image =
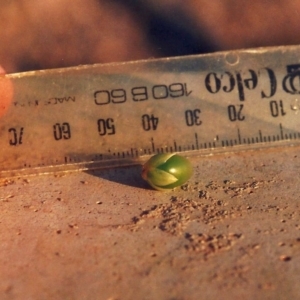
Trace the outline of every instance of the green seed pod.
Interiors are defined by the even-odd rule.
[[[170,189],[174,188],[183,184],[192,176],[193,170],[191,163],[185,158],[174,153],[170,154],[159,154],[155,155],[148,160],[143,167],[142,176],[152,187],[158,190],[163,190]]]

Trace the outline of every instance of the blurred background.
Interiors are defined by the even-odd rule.
[[[8,73],[32,70],[65,67],[83,64],[115,62],[182,55],[197,54],[233,49],[266,46],[300,44],[300,0],[188,0],[4,0],[0,0],[0,63]]]

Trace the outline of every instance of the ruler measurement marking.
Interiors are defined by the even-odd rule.
[[[199,144],[198,135],[199,134],[195,133],[195,137],[196,149],[199,150]]]
[[[177,144],[175,140],[174,143],[174,149],[176,153],[178,151],[177,146]]]
[[[239,128],[237,131],[238,131],[238,139],[240,145],[241,143],[241,136]]]
[[[247,143],[252,144],[256,144],[262,141],[266,141],[267,138],[269,142],[274,142],[287,139],[300,139],[300,133],[284,133],[282,124],[280,122],[279,126],[280,130],[280,135],[267,136],[263,136],[262,131],[258,129],[259,136],[247,138]],[[239,143],[242,138],[241,137],[240,130],[238,130],[239,142],[235,139],[227,139],[222,141],[222,145],[225,147],[233,147]],[[133,149],[134,148],[130,148],[130,151],[115,152],[114,151],[112,155],[119,158],[124,158],[127,156],[134,156]],[[185,145],[187,146],[179,145],[179,151],[186,151],[195,150],[195,145],[193,144],[191,145]],[[154,153],[162,153],[166,152],[173,151],[173,147],[166,146],[165,148],[156,148],[156,152],[155,150]],[[80,162],[79,158],[73,157],[64,157],[65,165],[73,162]],[[203,149],[212,148],[212,142],[204,142],[201,146]],[[94,160],[100,160],[104,159],[102,154],[94,157]],[[144,154],[145,154],[151,154],[153,150],[148,149],[148,153],[147,153],[147,149],[143,149]],[[151,144],[154,145],[154,139],[152,136],[151,140]],[[196,143],[197,143],[198,137],[197,133],[195,136]],[[28,164],[24,164],[24,167],[32,167]],[[140,156],[136,151],[136,157]],[[38,165],[41,166],[46,165],[43,163]],[[110,148],[107,152],[111,152]],[[177,145],[176,141],[173,142]],[[243,138],[243,139],[245,143],[245,138]],[[199,148],[199,143],[197,147]],[[214,141],[213,144],[214,147]]]
[[[155,139],[151,138],[152,152],[153,154],[155,151],[155,147],[154,140]]]
[[[260,142],[263,142],[262,132],[263,131],[259,130],[259,138]]]

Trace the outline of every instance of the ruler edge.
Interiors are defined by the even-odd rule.
[[[249,53],[258,55],[267,52],[282,52],[291,51],[299,49],[300,52],[300,45],[286,45],[282,46],[270,46],[266,47],[246,48],[239,49],[233,50],[228,50],[212,52],[203,54],[196,54],[180,56],[166,57],[143,59],[130,61],[114,62],[105,63],[85,64],[73,66],[57,68],[32,70],[23,72],[9,73],[5,74],[2,76],[11,79],[18,78],[28,76],[35,76],[47,74],[61,74],[72,71],[81,70],[86,70],[95,68],[104,68],[111,67],[124,66],[128,66],[136,64],[149,63],[156,63],[168,61],[177,61],[182,59],[207,58],[212,58],[215,56],[225,56],[228,54],[244,54]],[[1,74],[0,77],[1,80]]]
[[[52,166],[42,166],[30,168],[0,171],[0,182],[6,180],[31,177],[43,175],[63,176],[65,174],[69,174],[79,172],[90,172],[111,169],[130,167],[141,166],[154,154],[139,156],[136,160],[113,159],[102,161],[86,162],[80,163],[64,164]],[[180,152],[173,152],[179,155],[186,157],[192,161],[198,159],[210,157],[218,157],[231,155],[242,155],[248,153],[258,153],[264,151],[275,151],[300,147],[300,144],[292,144],[285,141],[278,141],[270,147],[268,143],[262,143],[252,144],[251,148],[247,148],[247,145],[238,145],[220,148],[212,149],[193,150]]]

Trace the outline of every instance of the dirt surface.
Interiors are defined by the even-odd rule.
[[[141,167],[120,168],[89,173],[75,173],[64,175],[52,175],[2,181],[0,189],[0,207],[2,214],[0,222],[0,299],[165,299],[169,300],[194,299],[225,299],[299,299],[300,245],[299,173],[300,163],[299,147],[218,155],[192,159],[196,171],[189,183],[175,190],[165,193],[151,190],[140,176]]]

